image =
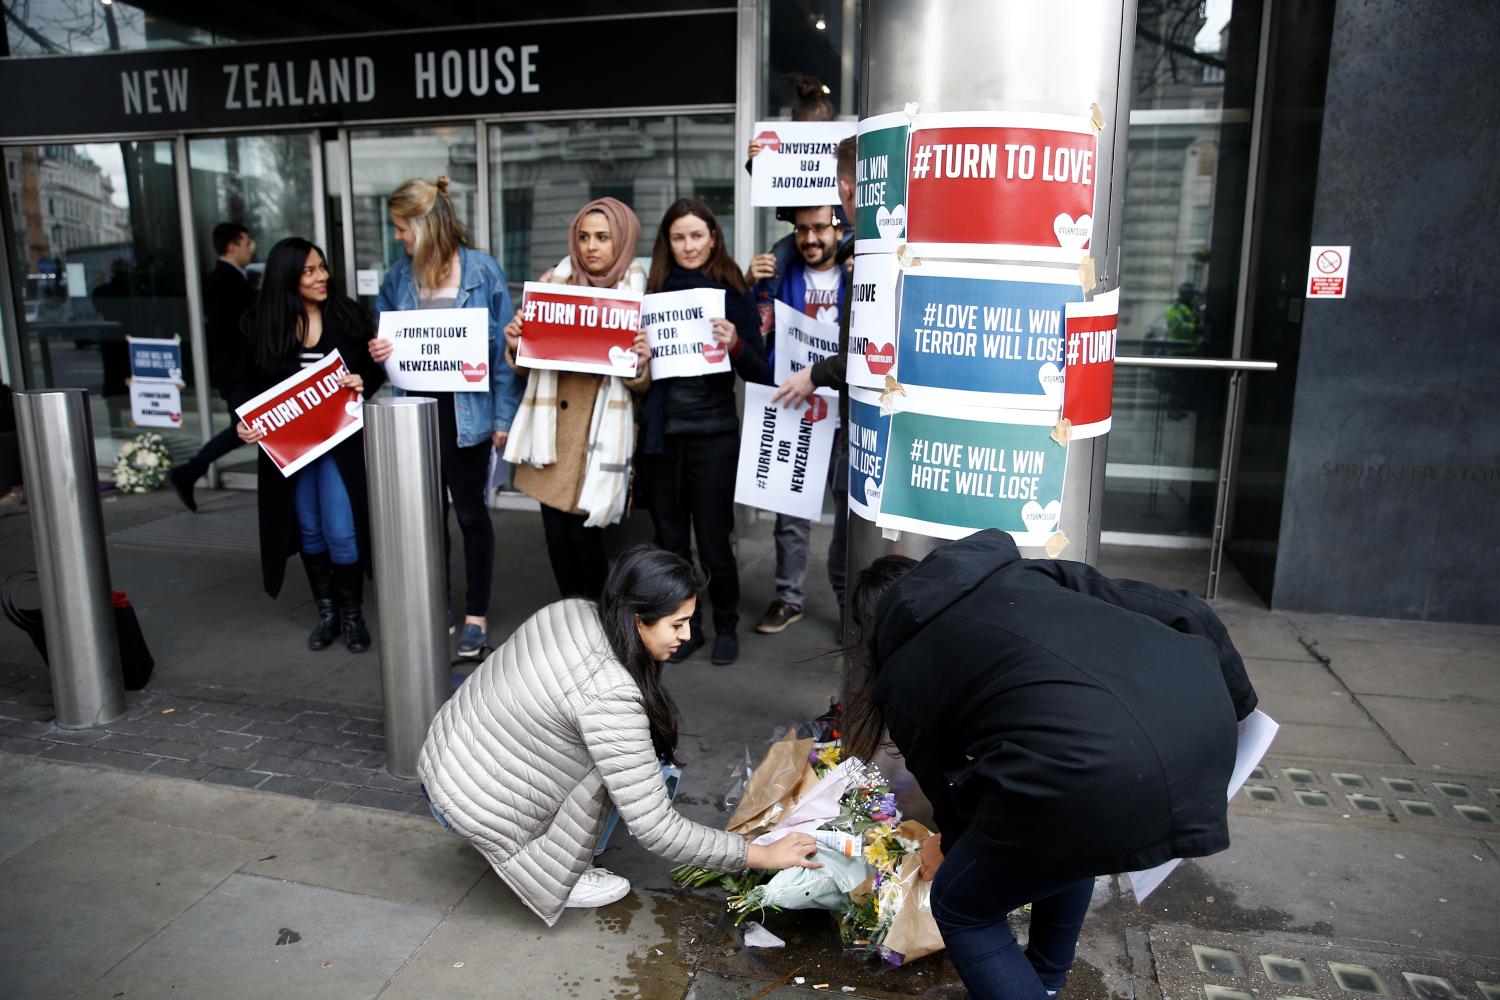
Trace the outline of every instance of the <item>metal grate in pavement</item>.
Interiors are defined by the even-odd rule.
[[[1287,812],[1330,814],[1357,821],[1390,822],[1418,821],[1425,829],[1433,823],[1470,833],[1484,832],[1475,828],[1500,826],[1500,789],[1483,779],[1460,775],[1439,777],[1415,769],[1376,764],[1363,771],[1321,771],[1291,763],[1282,766],[1270,760],[1254,769],[1236,802]]]
[[[143,548],[213,552],[256,555],[259,551],[256,493],[235,494],[200,504],[197,514],[185,510],[109,533],[108,540],[112,543]]]

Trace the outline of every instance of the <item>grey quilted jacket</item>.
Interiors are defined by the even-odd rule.
[[[436,715],[419,757],[419,775],[435,807],[451,825],[485,856],[501,879],[550,927],[560,916],[569,893],[589,863],[613,801],[629,829],[646,849],[673,861],[734,873],[745,868],[747,845],[741,837],[682,818],[668,800],[638,686],[610,650],[593,603],[575,599],[557,602],[538,611],[480,666]]]

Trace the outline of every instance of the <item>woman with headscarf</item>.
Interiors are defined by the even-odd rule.
[[[518,375],[526,380],[525,392],[506,447],[505,459],[515,465],[514,486],[540,503],[547,553],[562,597],[600,598],[608,569],[602,528],[623,516],[630,484],[630,464],[635,444],[632,394],[643,395],[650,386],[649,354],[643,334],[638,332],[633,346],[641,360],[636,378],[627,379],[587,373],[519,368]],[[575,215],[569,230],[569,255],[539,278],[543,282],[645,292],[646,270],[633,257],[641,228],[635,213],[619,200],[606,197],[589,202]],[[514,367],[516,347],[524,331],[519,311],[506,327],[507,359]]]

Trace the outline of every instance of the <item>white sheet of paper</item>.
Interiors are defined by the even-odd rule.
[[[676,377],[685,377],[731,371],[727,350],[716,341],[713,335],[711,319],[724,317],[724,289],[691,288],[678,291],[645,295],[642,304],[641,323],[651,352],[650,367],[652,381]]]
[[[767,930],[760,923],[753,921],[748,921],[744,926],[744,942],[748,947],[765,948],[780,948],[785,946],[785,941]]]
[[[791,375],[824,359],[838,350],[839,336],[839,324],[812,318],[777,299],[774,305],[775,329],[775,351],[773,379],[778,386],[784,384]]]
[[[137,426],[178,429],[182,427],[182,409],[179,386],[174,381],[140,378],[131,378],[129,385],[129,394],[132,420]]]
[[[1242,787],[1268,750],[1280,725],[1258,708],[1241,723],[1238,741],[1235,765],[1232,771],[1227,798],[1232,800]],[[1138,904],[1158,888],[1179,864],[1181,859],[1173,859],[1151,869],[1127,873]]]
[[[762,152],[751,161],[752,177],[752,206],[776,207],[837,205],[838,199],[835,149],[840,141],[855,134],[857,122],[808,122],[766,121],[755,124],[755,136],[763,144]]]
[[[484,308],[397,310],[380,313],[378,337],[393,341],[393,351],[384,366],[392,385],[410,391],[490,392],[492,386],[489,365],[489,311]]]
[[[785,407],[770,400],[775,388],[757,383],[745,383],[744,410],[739,449],[734,502],[799,518],[816,519],[821,515],[837,415],[837,395],[821,388],[798,407]]]

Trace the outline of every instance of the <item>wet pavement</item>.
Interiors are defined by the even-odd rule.
[[[203,493],[205,514],[190,519],[168,495],[111,498],[105,507],[114,585],[131,592],[159,668],[119,723],[79,735],[53,727],[45,669],[21,632],[0,626],[0,972],[5,997],[445,997],[696,998],[963,996],[950,964],[939,954],[896,969],[844,955],[827,913],[768,913],[762,923],[788,943],[781,950],[746,948],[714,891],[678,891],[666,865],[619,832],[602,862],[632,880],[636,892],[611,908],[569,912],[549,931],[506,892],[476,854],[425,816],[413,785],[384,773],[377,655],[306,651],[310,598],[294,573],[278,602],[261,593],[244,495]],[[1269,712],[1284,725],[1263,768],[1231,805],[1231,850],[1184,866],[1141,906],[1115,878],[1100,879],[1066,997],[1256,998],[1365,996],[1500,999],[1500,629],[1270,613],[1233,577],[1219,606]],[[771,523],[755,520],[742,531],[742,660],[732,668],[713,668],[703,655],[671,671],[669,682],[684,714],[682,810],[694,819],[722,825],[717,803],[736,759],[759,754],[776,728],[820,713],[837,684],[831,603],[815,552],[807,618],[777,637],[754,636],[749,629],[771,596]],[[497,642],[553,593],[534,512],[496,512],[499,540],[490,637]],[[1197,589],[1203,578],[1202,552],[1107,549],[1107,571]],[[0,560],[9,572],[33,564],[26,517],[0,513]],[[640,518],[613,539],[617,546],[646,533]]]

